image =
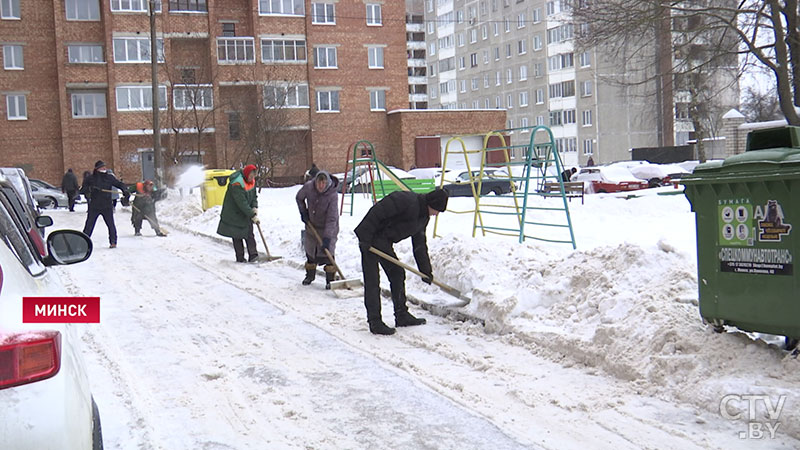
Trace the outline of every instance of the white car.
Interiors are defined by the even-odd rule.
[[[18,450],[64,449],[98,450],[103,448],[99,415],[91,393],[76,331],[70,324],[22,323],[23,296],[65,296],[66,292],[55,274],[48,271],[47,265],[79,263],[88,258],[92,249],[91,240],[79,231],[65,230],[51,232],[46,242],[36,242],[35,236],[40,236],[36,228],[53,224],[48,216],[38,216],[32,224],[16,191],[5,176],[0,175],[0,287],[0,412],[0,448]],[[44,258],[38,248],[45,245]]]

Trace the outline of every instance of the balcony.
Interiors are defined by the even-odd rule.
[[[426,67],[426,63],[425,59],[408,59],[408,67]]]

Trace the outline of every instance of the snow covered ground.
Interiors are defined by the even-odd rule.
[[[472,237],[472,214],[442,213],[433,239],[433,222],[427,230],[435,277],[472,297],[472,303],[456,311],[486,323],[462,322],[412,307],[414,314],[429,319],[426,326],[399,329],[393,337],[372,336],[367,330],[362,298],[338,298],[323,290],[320,278],[309,287],[301,286],[303,256],[300,244],[301,221],[294,200],[297,186],[259,192],[259,212],[270,252],[284,259],[257,265],[234,264],[231,244],[215,235],[220,207],[201,210],[198,190],[182,198],[176,191],[158,205],[158,215],[171,236],[157,239],[146,224],[143,238],[134,238],[127,209],[118,209],[119,248],[109,250],[104,225],[99,223],[94,234],[95,252],[87,263],[56,268],[71,294],[101,296],[101,324],[83,327],[93,391],[102,414],[107,448],[135,449],[398,448],[676,448],[800,448],[800,425],[795,391],[800,387],[800,364],[772,338],[760,339],[737,331],[717,335],[702,323],[698,313],[694,216],[684,195],[655,195],[673,188],[642,191],[629,200],[623,195],[592,195],[569,202],[577,247],[494,235]],[[366,196],[356,196],[353,215],[343,215],[336,257],[346,277],[360,276],[358,246],[352,231],[371,204]],[[458,300],[408,275],[408,294],[425,303],[446,307]],[[747,395],[764,395],[774,404],[785,398],[779,416],[769,421],[762,401],[749,419]],[[85,214],[54,211],[55,228],[81,228]],[[409,241],[395,246],[401,259],[414,265]],[[449,209],[466,210],[473,207],[471,198],[453,198]],[[757,428],[769,436],[766,424],[778,428],[776,437],[758,439]],[[392,326],[391,302],[384,300],[384,320]]]

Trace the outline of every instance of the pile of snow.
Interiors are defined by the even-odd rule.
[[[485,320],[485,332],[508,336],[508,340],[569,367],[576,364],[599,369],[617,378],[633,383],[646,394],[687,403],[717,413],[723,396],[753,394],[788,395],[781,417],[781,432],[800,438],[800,415],[791,394],[800,388],[800,363],[772,341],[768,342],[737,331],[716,334],[703,324],[698,312],[695,224],[689,203],[683,195],[656,195],[675,191],[670,187],[645,190],[641,197],[627,199],[612,195],[586,197],[584,205],[572,201],[569,206],[578,249],[529,239],[520,245],[515,237],[492,235],[472,237],[473,214],[443,213],[436,228],[437,238],[433,238],[433,220],[428,228],[428,241],[435,277],[473,298],[461,312]],[[299,265],[305,260],[300,244],[301,221],[294,198],[299,186],[259,191],[259,214],[271,252]],[[174,191],[159,206],[159,219],[202,235],[215,236],[220,206],[202,212],[198,192],[182,198]],[[349,206],[340,219],[340,232],[336,258],[346,276],[360,275],[360,256],[353,230],[372,204],[365,194],[356,194],[351,216]],[[446,305],[456,300],[409,274],[407,283],[409,295],[429,303]],[[471,198],[452,198],[449,205],[450,211],[475,209]],[[395,246],[400,259],[414,265],[409,239]],[[729,403],[729,408],[740,408],[746,417],[747,403]],[[548,199],[531,198],[531,205],[547,205]]]

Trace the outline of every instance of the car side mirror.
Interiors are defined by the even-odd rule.
[[[47,239],[48,256],[42,261],[46,266],[59,265],[67,265],[82,262],[89,258],[92,252],[93,246],[91,239],[81,231],[73,230],[60,230],[50,233]]]
[[[47,216],[38,216],[35,221],[37,227],[40,228],[44,228],[52,225],[53,221],[51,217]]]

